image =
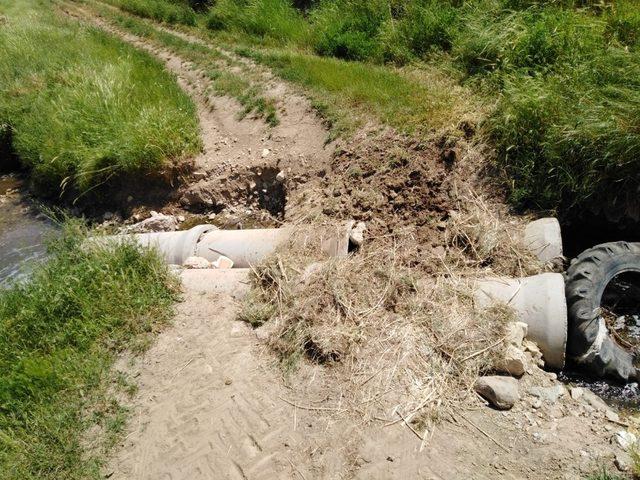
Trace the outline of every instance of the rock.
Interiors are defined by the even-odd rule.
[[[214,202],[210,192],[212,187],[205,182],[202,182],[192,186],[189,190],[184,193],[180,199],[180,203],[186,207],[195,206],[200,206],[205,205],[210,206],[214,204]]]
[[[512,322],[507,325],[506,339],[508,344],[512,345],[516,347],[521,347],[526,336],[528,332],[528,325],[523,322]]]
[[[175,216],[171,215],[166,215],[151,211],[152,216],[133,225],[129,226],[126,230],[130,233],[161,232],[159,231],[175,231],[178,227],[178,222]]]
[[[283,183],[286,179],[286,175],[284,171],[280,171],[276,176],[276,181]]]
[[[583,394],[581,400],[589,405],[598,411],[603,412],[610,410],[610,407],[598,396],[591,391],[587,389],[583,389]]]
[[[620,422],[619,415],[615,412],[612,410],[606,410],[605,413],[605,418],[610,421],[615,423],[619,423]]]
[[[103,220],[107,221],[112,219],[114,215],[112,212],[105,212],[103,215]]]
[[[533,363],[542,369],[544,366],[544,362],[542,353],[536,343],[529,340],[524,340],[522,344],[525,351],[530,353],[532,358]]]
[[[497,371],[518,377],[522,376],[526,372],[528,360],[526,354],[519,348],[513,345],[509,345],[506,350],[503,358],[498,361],[494,367]]]
[[[206,176],[208,176],[206,172],[202,171],[196,171],[192,173],[192,177],[196,180],[201,180],[208,177]]]
[[[502,410],[509,410],[519,400],[518,385],[517,380],[511,377],[497,376],[487,376],[479,378],[476,382],[474,387],[477,393],[487,400],[495,407]]]
[[[261,157],[263,158],[267,157],[270,153],[270,150],[265,148],[265,149],[262,150],[262,154]]]
[[[529,391],[530,394],[542,400],[552,404],[556,402],[559,398],[563,396],[567,393],[566,388],[562,385],[558,385],[551,387],[539,387],[535,386],[530,388]]]
[[[350,231],[349,238],[350,242],[357,246],[361,246],[364,241],[364,233],[366,230],[366,224],[363,222],[358,222]]]
[[[637,441],[637,437],[632,433],[625,430],[621,430],[614,434],[613,439],[622,449],[627,450],[633,446]]]
[[[614,461],[614,464],[619,471],[624,472],[628,471],[630,470],[631,462],[631,458],[626,454],[616,454]]]
[[[218,269],[229,269],[233,267],[234,263],[231,259],[223,255],[221,255],[218,259],[211,263],[211,267]]]
[[[211,263],[206,259],[202,257],[190,256],[183,262],[183,266],[190,269],[204,269],[211,268]]]
[[[583,395],[584,393],[584,389],[580,387],[572,387],[570,390],[570,394],[571,398],[575,400],[579,400]]]

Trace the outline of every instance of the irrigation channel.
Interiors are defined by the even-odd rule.
[[[46,251],[45,242],[47,236],[55,231],[55,227],[43,214],[39,213],[37,209],[26,194],[21,179],[14,175],[0,175],[0,288],[27,275],[29,270],[29,265],[45,256]]]

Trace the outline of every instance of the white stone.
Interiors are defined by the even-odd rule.
[[[622,449],[627,450],[633,446],[637,441],[637,437],[632,433],[625,430],[622,430],[615,433],[613,439]]]
[[[177,230],[178,226],[178,222],[175,216],[161,214],[152,211],[150,217],[126,228],[126,231],[130,233],[143,233],[150,232],[173,231]]]
[[[510,322],[507,327],[506,338],[508,343],[517,347],[522,346],[524,340],[528,332],[528,325],[523,322]]]
[[[495,366],[497,371],[505,373],[518,377],[522,376],[527,371],[527,358],[525,353],[519,348],[513,345],[509,345],[506,350],[504,357],[497,362]]]
[[[223,255],[221,255],[218,259],[211,263],[211,267],[218,269],[229,269],[233,267],[234,263],[231,259]]]
[[[183,262],[183,266],[190,269],[206,269],[211,268],[211,263],[206,259],[202,257],[190,256]]]
[[[529,393],[534,396],[539,398],[552,404],[556,402],[558,399],[566,394],[566,388],[562,385],[557,385],[553,387],[538,387],[534,386],[529,389]]]
[[[583,396],[584,392],[583,388],[579,387],[572,387],[570,390],[571,399],[578,400]]]
[[[270,153],[270,150],[265,148],[266,149],[263,149],[261,157],[263,158],[267,157]]]
[[[276,180],[281,183],[283,183],[285,180],[286,179],[286,175],[284,171],[280,171],[276,176]]]
[[[363,245],[364,239],[364,233],[366,230],[366,224],[363,222],[358,222],[351,230],[349,234],[349,239],[354,245],[359,246]]]

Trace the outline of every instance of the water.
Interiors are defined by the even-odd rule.
[[[27,275],[29,270],[28,266],[32,261],[44,258],[45,254],[44,239],[53,231],[54,227],[42,214],[38,214],[37,210],[24,194],[23,186],[21,180],[13,175],[0,175],[0,288]]]

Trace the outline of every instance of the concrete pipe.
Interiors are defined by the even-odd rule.
[[[289,240],[294,232],[292,228],[282,228],[278,229],[230,230],[213,230],[204,234],[198,243],[195,255],[215,262],[222,254],[234,261],[234,267],[246,268],[259,263],[270,254],[274,252],[277,247]],[[334,257],[346,256],[348,252],[349,240],[349,228],[345,228],[336,233],[320,239],[323,250],[327,255]]]
[[[129,236],[134,239],[142,246],[156,248],[162,255],[168,264],[173,264],[180,265],[189,257],[195,255],[197,244],[201,237],[208,232],[217,228],[211,225],[199,225],[185,231],[149,233],[136,234]]]
[[[546,363],[549,367],[560,369],[564,367],[568,322],[565,294],[564,278],[561,274],[553,273],[546,273],[529,277],[513,279],[507,278],[491,278],[479,280],[475,288],[474,299],[478,306],[484,308],[501,301],[514,309],[519,320],[528,325],[528,337],[537,343],[543,354]]]
[[[552,217],[544,218],[528,223],[524,231],[524,245],[541,261],[546,263],[563,257],[563,248],[560,224],[556,218]]]

